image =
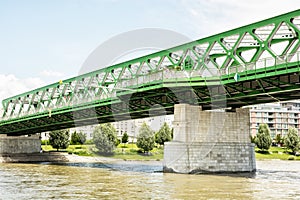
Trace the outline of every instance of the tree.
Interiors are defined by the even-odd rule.
[[[66,149],[69,145],[69,130],[67,129],[63,129],[65,130],[59,130],[51,131],[49,134],[49,142],[52,147],[57,149],[57,152],[60,149]]]
[[[81,145],[85,143],[86,141],[86,135],[82,132],[81,131],[78,133],[75,131],[74,131],[71,136],[71,144],[74,145]]]
[[[100,154],[112,154],[114,150],[114,149],[118,144],[118,142],[116,134],[116,130],[113,126],[113,125],[109,123],[107,124],[102,124],[98,126],[94,129],[93,136],[93,140],[97,149],[98,149]]]
[[[137,147],[143,149],[144,153],[147,152],[151,151],[154,147],[155,143],[154,134],[153,132],[148,125],[144,122],[141,127],[139,131],[139,133],[137,137]]]
[[[282,146],[283,140],[282,135],[280,134],[276,134],[275,139],[274,139],[276,144],[278,145],[276,146]]]
[[[121,139],[123,144],[127,143],[128,141],[128,136],[127,132],[125,132],[122,137],[122,139]]]
[[[259,126],[258,133],[255,139],[255,143],[258,148],[264,151],[267,151],[270,147],[272,143],[272,139],[270,135],[270,130],[267,124],[260,124]]]
[[[254,135],[255,136],[250,136],[250,139],[251,143],[255,143],[256,136]]]
[[[284,144],[287,148],[288,149],[292,150],[293,154],[294,153],[299,149],[300,140],[297,129],[293,128],[289,128],[288,132],[284,139]]]
[[[162,145],[166,142],[171,141],[172,137],[172,133],[170,129],[170,128],[166,122],[165,122],[160,129],[155,135],[155,142],[158,144]]]

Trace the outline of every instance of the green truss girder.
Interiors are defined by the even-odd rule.
[[[228,106],[235,107],[256,103],[267,102],[281,99],[282,94],[287,94],[287,98],[298,98],[294,91],[299,92],[299,85],[300,9],[292,12],[268,19],[232,30],[138,58],[65,80],[3,100],[2,104],[4,110],[0,127],[0,133],[17,134],[31,133],[94,123],[137,118],[147,116],[147,110],[160,103],[170,114],[175,103],[201,104],[204,108],[211,109],[213,102],[226,101]],[[238,80],[234,77],[238,75]]]

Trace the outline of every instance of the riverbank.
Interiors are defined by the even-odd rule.
[[[120,144],[115,150],[113,155],[102,158],[105,159],[113,159],[130,160],[134,160],[149,161],[154,160],[158,161],[163,160],[163,147],[155,148],[147,154],[142,153],[140,149],[134,144],[128,144],[124,145]],[[270,159],[289,160],[300,160],[300,156],[296,156],[289,152],[288,152],[286,148],[278,147],[270,147],[269,151],[261,151],[257,148],[255,148],[255,154],[256,160],[266,160]],[[70,154],[77,155],[85,157],[93,157],[92,160],[96,157],[102,157],[97,154],[94,145],[71,145],[64,151]],[[45,152],[52,152],[57,151],[50,146],[41,146]]]
[[[28,163],[47,162],[69,162],[67,155],[59,152],[58,153],[54,152],[50,153],[51,152],[44,152],[42,153],[23,153],[5,154],[1,154],[0,157],[0,163]]]
[[[114,154],[110,156],[99,156],[95,147],[95,145],[69,145],[68,149],[63,150],[69,154],[81,156],[86,157],[101,157],[109,159],[112,158],[112,159],[131,160],[141,160],[145,161],[150,160],[163,160],[163,149],[162,147],[158,148],[155,148],[148,153],[149,154],[145,154],[135,145],[137,144],[127,144],[125,145],[121,144],[114,150]],[[56,149],[54,149],[49,145],[42,145],[42,148],[44,152],[56,152]]]
[[[135,159],[133,160],[129,160],[117,158],[108,157],[100,156],[80,156],[75,154],[71,154],[64,152],[42,152],[44,153],[12,154],[4,154],[0,155],[0,163],[39,163],[43,162],[60,163],[103,163],[107,164],[120,163],[138,163],[157,164],[162,165],[162,161],[160,160],[152,160],[154,159],[142,160]]]
[[[96,154],[91,150],[93,146],[91,145],[71,145],[67,150],[58,152],[52,149],[43,147],[43,153],[25,154],[4,154],[0,156],[0,163],[4,163],[8,162],[12,163],[23,162],[64,162],[101,163],[105,163],[125,161],[130,161],[155,162],[153,161],[160,162],[163,160],[163,148],[157,148],[151,151],[150,154],[146,154],[139,152],[139,150],[134,144],[126,146],[126,148],[117,148],[114,155],[110,156],[100,156]],[[257,149],[255,150],[256,160],[293,160],[300,161],[300,156],[294,156],[287,152],[284,148],[276,147],[271,147],[268,152],[262,152]]]

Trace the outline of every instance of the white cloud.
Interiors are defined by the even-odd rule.
[[[30,78],[20,79],[18,78],[14,75],[6,75],[0,74],[0,101],[2,102],[2,100],[28,91],[41,87],[45,85],[45,82],[39,78]],[[2,104],[1,103],[1,106],[2,108]]]
[[[186,18],[186,22],[190,24],[194,32],[200,34],[200,37],[207,36],[225,31],[259,21],[295,10],[299,6],[299,1],[295,0],[284,1],[280,0],[254,0],[250,1],[232,0],[209,0],[205,1],[199,0],[181,0],[180,3],[181,7],[185,10]]]
[[[47,77],[62,77],[63,75],[64,74],[56,71],[50,70],[44,70],[40,72],[40,75]]]

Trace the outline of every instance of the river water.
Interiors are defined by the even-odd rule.
[[[261,200],[268,199],[300,199],[300,162],[294,161],[284,161],[275,160],[271,161],[258,161],[257,164],[258,171],[254,174],[237,174],[233,176],[227,175],[199,175],[167,174],[161,173],[162,168],[162,164],[158,162],[124,162],[108,164],[86,163],[53,164],[49,163],[31,164],[0,164],[0,199],[15,199],[19,200],[24,199],[111,199],[187,199],[191,200],[206,199],[257,199]]]

